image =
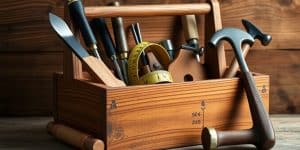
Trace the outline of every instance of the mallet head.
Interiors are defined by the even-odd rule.
[[[249,34],[255,39],[256,39],[260,40],[262,45],[267,46],[272,40],[272,39],[271,35],[263,33],[262,31],[249,21],[244,19],[242,19],[242,23]]]

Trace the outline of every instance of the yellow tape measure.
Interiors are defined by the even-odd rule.
[[[144,75],[140,77],[139,76],[139,62],[142,52],[146,52],[151,51],[157,58],[160,62],[164,68],[167,68],[170,61],[170,58],[167,52],[161,45],[154,43],[146,42],[142,42],[134,47],[131,51],[128,60],[128,74],[129,84],[134,85],[146,84],[167,83],[173,82],[171,74],[167,71],[163,70],[159,70],[153,71]]]

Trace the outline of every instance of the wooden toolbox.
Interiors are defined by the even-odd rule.
[[[131,86],[123,87],[109,87],[100,83],[94,82],[83,68],[80,61],[67,49],[64,54],[64,74],[58,73],[54,75],[54,117],[56,122],[62,123],[92,135],[104,141],[106,149],[162,149],[187,146],[201,144],[201,132],[204,127],[213,127],[221,130],[234,129],[246,129],[251,127],[252,123],[248,103],[241,84],[239,78],[219,79],[214,79],[199,81],[150,85]],[[211,0],[206,3],[194,4],[170,5],[162,7],[149,6],[149,9],[138,9],[133,10],[119,9],[113,9],[109,7],[86,7],[86,15],[89,17],[95,17],[99,16],[106,17],[119,16],[132,17],[136,15],[145,16],[196,14],[200,14],[205,15],[205,39],[206,43],[214,32],[222,27],[221,25],[219,4],[217,0]],[[216,78],[224,72],[219,66],[226,65],[223,58],[219,58],[216,54],[225,49],[221,46],[217,49],[208,49],[205,55],[205,63],[208,70],[210,70],[210,78]],[[255,79],[257,87],[263,99],[265,107],[269,107],[269,76],[266,75],[256,74]],[[147,34],[146,28],[142,34]]]

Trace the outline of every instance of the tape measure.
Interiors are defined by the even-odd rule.
[[[150,72],[140,77],[139,76],[139,62],[142,52],[146,52],[151,51],[157,58],[160,62],[164,68],[167,68],[170,61],[170,58],[166,50],[160,45],[155,43],[145,42],[141,42],[132,49],[129,56],[128,61],[128,74],[129,84],[134,85],[149,84],[164,83],[168,83],[173,82],[172,76],[171,75],[168,71],[164,70],[158,70]]]

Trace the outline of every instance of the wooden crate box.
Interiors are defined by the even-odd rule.
[[[118,88],[109,88],[99,84],[84,80],[77,80],[65,81],[62,75],[56,75],[55,78],[56,97],[55,102],[56,113],[54,114],[56,122],[61,122],[102,139],[105,143],[107,149],[159,149],[201,144],[201,131],[203,127],[208,126],[223,130],[226,129],[245,129],[250,128],[252,124],[248,103],[238,78],[210,80],[193,82],[164,84],[158,85],[133,86]],[[264,101],[265,106],[269,107],[269,76],[263,75],[257,75],[255,79],[257,86]]]
[[[56,122],[62,123],[92,135],[104,141],[106,149],[161,149],[178,147],[201,144],[201,132],[204,127],[213,127],[220,130],[243,129],[251,128],[252,124],[248,102],[239,78],[219,79],[213,79],[201,81],[136,86],[118,87],[110,87],[93,81],[84,70],[78,58],[67,49],[64,54],[64,74],[58,73],[54,75],[54,117]],[[219,6],[217,0],[210,0],[210,7],[209,12],[205,17],[205,37],[206,44],[211,35],[216,31],[222,27],[220,17]],[[215,74],[210,78],[214,78],[225,72],[216,66],[226,65],[225,60],[217,56],[217,51],[224,51],[224,47],[221,46],[216,49],[208,49],[205,55],[205,66],[211,70],[210,74]],[[257,87],[262,97],[267,110],[269,105],[269,76],[260,74],[255,74],[255,79]],[[117,16],[119,12],[113,12],[109,14],[105,14],[98,13],[97,16],[102,16],[106,17]],[[91,10],[87,8],[87,16],[91,18]],[[186,14],[194,13],[189,11],[180,11]],[[147,34],[146,29],[143,34]]]

